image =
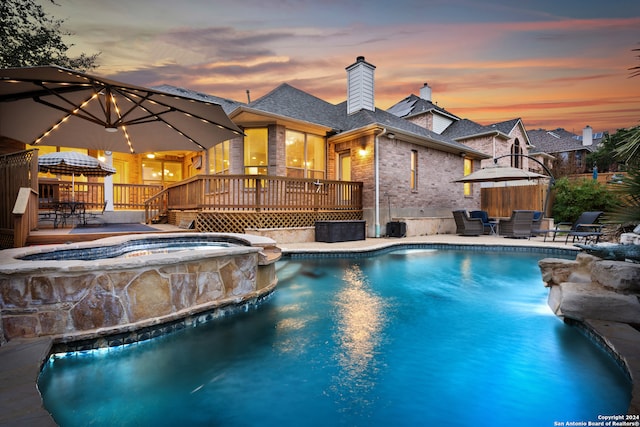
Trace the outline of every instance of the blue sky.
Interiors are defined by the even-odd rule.
[[[149,85],[170,84],[245,102],[248,88],[253,100],[285,82],[335,104],[346,99],[346,67],[361,55],[376,66],[376,107],[387,108],[413,92],[415,95],[426,81],[433,89],[433,101],[459,116],[485,124],[521,117],[527,129],[563,127],[578,134],[587,123],[597,132],[640,124],[640,77],[630,78],[629,68],[640,65],[640,60],[632,49],[640,49],[640,1],[530,0],[397,0],[393,1],[197,0],[57,0],[58,6],[53,6],[46,0],[38,0],[53,16],[65,20],[65,29],[75,34],[68,41],[76,45],[70,54],[101,52],[97,74],[134,84]]]

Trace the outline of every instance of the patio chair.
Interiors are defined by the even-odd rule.
[[[599,219],[603,213],[602,211],[586,211],[581,214],[576,221],[572,223],[568,222],[561,222],[557,224],[554,230],[549,230],[548,233],[553,235],[553,240],[554,242],[557,234],[566,234],[565,244],[568,243],[569,236],[573,238],[573,243],[577,240],[583,239],[585,242],[593,241],[597,244],[602,233],[603,224],[598,224]]]
[[[95,220],[98,224],[102,224],[102,220],[101,222],[98,217],[104,215],[105,210],[108,202],[106,200],[103,204],[102,209],[99,211],[85,211],[84,219],[83,223],[85,224],[83,225],[88,225],[89,221]]]
[[[492,220],[489,217],[487,212],[482,210],[475,210],[470,212],[470,217],[473,218],[480,218],[482,221],[484,229],[485,234],[489,234],[492,232],[493,228],[493,224],[489,222]]]
[[[467,236],[478,236],[484,234],[484,226],[481,219],[477,218],[470,218],[466,210],[457,210],[453,211],[453,215],[456,225],[456,234]]]
[[[534,212],[533,216],[531,237],[534,237],[545,232],[545,230],[541,229],[542,222],[543,216],[544,218],[543,212],[539,211],[532,211]]]
[[[532,231],[533,218],[534,212],[529,210],[514,210],[510,218],[511,219],[500,221],[500,235],[510,238],[530,238]]]

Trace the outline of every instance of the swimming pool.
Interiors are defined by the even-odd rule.
[[[597,415],[625,413],[630,397],[630,382],[616,362],[577,330],[560,322],[549,310],[537,263],[542,254],[418,249],[397,251],[365,258],[318,258],[279,262],[278,267],[279,286],[270,299],[254,310],[130,346],[52,358],[44,367],[39,383],[45,405],[60,425],[156,425],[401,426],[432,425],[551,426],[556,422],[597,420]]]

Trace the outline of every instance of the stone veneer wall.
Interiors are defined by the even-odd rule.
[[[38,268],[23,269],[4,265],[0,271],[0,304],[3,335],[7,338],[50,336],[60,342],[83,340],[139,329],[174,321],[225,306],[258,299],[272,292],[276,284],[275,262],[280,255],[269,258],[261,247],[241,246],[221,249],[162,254],[124,259],[97,260],[90,262],[66,261],[21,261]]]

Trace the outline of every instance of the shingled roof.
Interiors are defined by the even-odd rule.
[[[468,119],[461,119],[448,126],[442,133],[443,136],[456,140],[462,140],[476,137],[484,135],[500,134],[500,130],[482,125]],[[508,139],[508,135],[504,134],[503,136]]]
[[[457,120],[460,118],[431,102],[418,96],[412,94],[385,110],[390,113],[402,118],[409,118],[413,116],[431,111],[435,111],[452,119]]]
[[[527,132],[531,143],[535,147],[529,152],[534,153],[556,153],[572,151],[586,150],[592,152],[597,151],[599,139],[594,138],[593,145],[583,145],[581,137],[565,130],[560,128],[551,131],[543,129],[531,130]]]
[[[227,115],[238,108],[240,106],[245,104],[232,100],[198,92],[165,84],[159,86],[153,87],[153,89],[175,95],[207,102],[219,104]]]
[[[390,128],[396,132],[403,132],[416,138],[424,139],[433,144],[452,151],[464,151],[468,153],[474,152],[478,155],[484,155],[450,138],[438,134],[384,110],[376,108],[374,112],[364,109],[352,114],[347,114],[347,102],[345,101],[337,105],[331,104],[292,86],[288,84],[281,84],[277,88],[250,104],[249,108],[287,117],[332,128],[338,134],[368,127],[374,125]]]
[[[270,92],[249,104],[168,85],[159,86],[154,88],[168,93],[214,103],[220,104],[226,113],[230,114],[240,108],[277,115],[288,118],[322,126],[332,129],[338,134],[377,125],[389,128],[396,132],[403,132],[415,138],[422,139],[427,143],[449,151],[462,151],[480,156],[487,156],[474,150],[446,135],[440,135],[391,113],[377,108],[373,111],[362,110],[350,115],[346,112],[346,101],[336,105],[332,104],[288,84],[283,83]]]

